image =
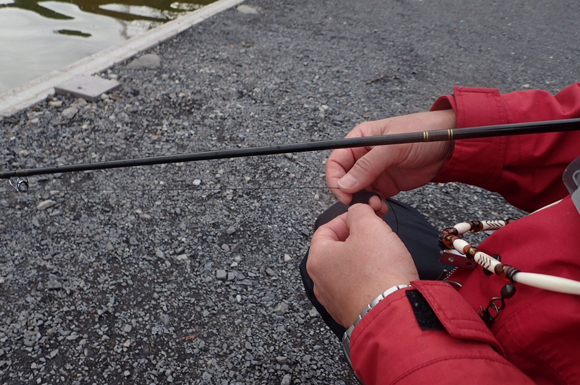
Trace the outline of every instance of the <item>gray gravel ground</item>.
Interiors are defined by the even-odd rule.
[[[2,384],[155,384],[162,383],[215,384],[355,384],[333,334],[327,331],[304,296],[296,265],[307,250],[314,220],[334,199],[325,188],[323,163],[329,152],[320,152],[82,173],[31,178],[30,192],[16,195],[7,184],[0,185],[0,379]],[[101,73],[102,77],[120,80],[124,88],[92,104],[59,95],[0,121],[0,167],[12,169],[187,152],[340,138],[361,121],[428,109],[438,95],[452,92],[452,85],[498,87],[504,92],[525,88],[541,88],[554,92],[579,79],[580,2],[524,0],[504,2],[393,0],[279,1],[252,0],[246,4],[258,11],[253,15],[229,9],[149,51],[161,58],[158,68],[128,68],[125,62]],[[399,197],[422,211],[439,228],[467,219],[522,215],[496,195],[466,185],[431,185]]]

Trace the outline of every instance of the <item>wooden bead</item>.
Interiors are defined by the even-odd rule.
[[[514,296],[516,292],[516,288],[515,285],[511,284],[506,284],[501,290],[501,296],[506,299],[510,298]]]

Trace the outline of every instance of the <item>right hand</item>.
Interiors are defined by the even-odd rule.
[[[420,278],[411,255],[401,240],[384,221],[376,216],[374,210],[367,204],[355,204],[349,208],[347,212],[319,227],[313,235],[307,261],[307,270],[314,283],[313,290],[316,297],[326,309],[333,319],[346,328],[350,327],[367,304],[391,286],[407,284]]]
[[[340,149],[333,151],[326,163],[326,176],[327,184],[339,200],[346,204],[350,204],[353,193],[366,189],[376,192],[385,197],[391,197],[402,191],[410,190],[427,184],[437,175],[447,157],[453,151],[453,142],[449,141],[442,142],[418,143]],[[456,127],[456,118],[453,110],[438,111],[417,113],[377,121],[365,122],[355,127],[346,137],[349,138],[375,136],[401,133],[427,131],[443,129],[451,129]]]

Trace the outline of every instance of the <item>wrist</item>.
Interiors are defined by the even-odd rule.
[[[352,366],[350,356],[350,342],[352,333],[354,329],[363,318],[376,306],[382,301],[390,295],[402,289],[408,288],[413,286],[410,284],[404,284],[402,285],[398,285],[391,287],[384,292],[380,294],[371,301],[363,310],[359,315],[354,322],[352,326],[347,329],[344,334],[342,340],[343,349],[348,362],[352,369]]]

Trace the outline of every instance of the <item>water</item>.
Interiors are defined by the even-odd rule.
[[[117,1],[95,0],[41,1],[22,0],[0,0],[0,94],[50,72],[64,67],[78,60],[128,39],[175,18],[180,14],[197,9],[216,0],[173,1],[155,0],[139,0]]]

